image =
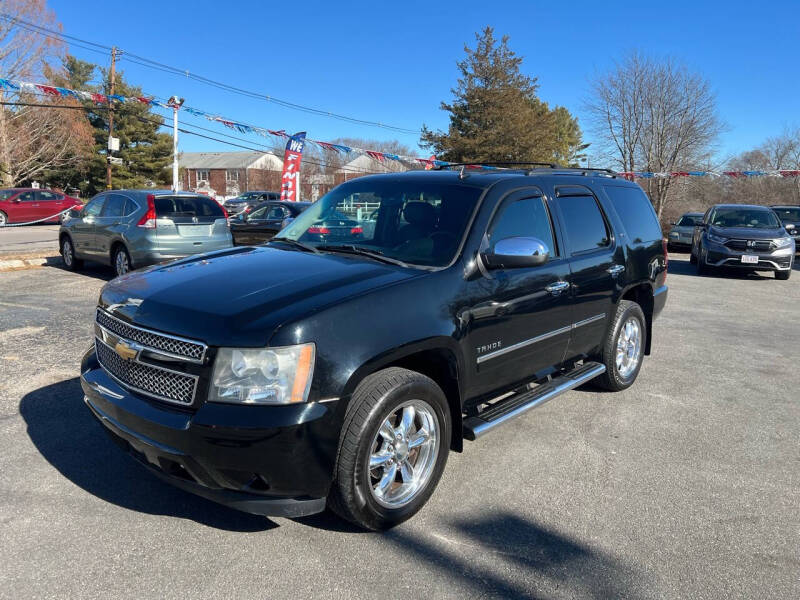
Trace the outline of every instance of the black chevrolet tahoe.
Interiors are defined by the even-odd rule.
[[[102,289],[95,315],[95,343],[81,361],[81,382],[87,406],[120,445],[160,477],[184,489],[249,513],[295,517],[331,509],[365,529],[386,529],[410,517],[429,499],[443,472],[449,452],[562,393],[590,381],[611,391],[632,386],[651,347],[653,321],[665,305],[667,255],[657,217],[641,188],[609,172],[553,168],[522,170],[461,169],[362,177],[339,186],[312,205],[265,246],[232,248],[145,269],[112,280]]]

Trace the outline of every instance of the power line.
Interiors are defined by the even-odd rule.
[[[79,110],[89,111],[98,110],[109,110],[108,106],[98,106],[88,107],[80,105],[60,105],[40,103],[14,102],[2,101],[0,105]],[[224,140],[179,127],[179,132],[214,141],[234,147],[270,155],[282,159],[278,154],[261,148],[256,148]],[[384,172],[370,171],[350,168],[343,165],[336,165],[304,159],[303,163],[323,167],[332,167],[344,172],[371,174],[379,174]],[[169,124],[162,120],[158,120],[136,115],[129,115],[141,121],[150,123],[167,128],[172,128]],[[197,126],[188,124],[184,126],[200,129],[205,129]],[[225,136],[242,141],[248,141],[232,136]],[[35,94],[44,96],[46,94]]]
[[[125,51],[123,51],[123,58],[135,64],[188,78],[219,89],[244,96],[269,102],[298,111],[327,117],[355,124],[376,127],[401,133],[418,134],[418,130],[410,129],[369,120],[362,119],[292,102],[208,78],[204,76],[192,73],[188,70],[175,67]],[[0,17],[28,30],[49,37],[54,36],[58,39],[66,39],[77,43],[89,45],[95,47],[87,49],[105,54],[110,51],[111,47],[100,44],[58,32],[12,16],[7,13],[0,13]]]

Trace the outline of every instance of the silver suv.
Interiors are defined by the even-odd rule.
[[[145,190],[117,190],[99,193],[80,210],[71,211],[59,230],[59,248],[65,264],[70,271],[80,268],[84,259],[111,265],[119,277],[132,269],[191,255],[231,247],[232,239],[224,209],[214,200],[205,196],[191,193]]]

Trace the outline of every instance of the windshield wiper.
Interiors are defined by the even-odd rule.
[[[282,242],[312,253],[319,254],[319,250],[313,246],[298,241],[290,238],[284,237],[273,237],[269,242]]]
[[[348,253],[366,256],[385,263],[397,265],[408,268],[408,264],[398,259],[388,257],[383,255],[380,251],[370,250],[353,245],[322,245],[317,247],[317,250]]]

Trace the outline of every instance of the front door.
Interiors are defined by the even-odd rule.
[[[13,220],[17,222],[28,222],[40,219],[39,212],[40,203],[36,199],[36,192],[32,190],[21,192],[14,201],[16,202]]]
[[[72,236],[76,254],[85,257],[94,257],[98,254],[96,241],[95,230],[97,220],[102,210],[106,196],[100,194],[90,201],[83,209],[80,217],[70,221],[69,229]]]
[[[565,249],[568,256],[571,272],[569,278],[571,295],[574,306],[573,314],[574,324],[568,353],[571,357],[590,352],[602,343],[613,307],[613,299],[616,288],[616,278],[620,276],[624,259],[615,260],[616,249],[610,221],[604,213],[598,200],[587,187],[570,185],[555,187],[555,203],[558,210],[565,239]]]
[[[572,320],[570,296],[568,291],[569,265],[559,248],[546,199],[536,188],[529,189],[512,194],[503,201],[491,221],[483,245],[491,249],[500,240],[512,237],[534,237],[542,241],[550,250],[550,258],[547,263],[536,267],[489,270],[469,284],[468,294],[473,300],[468,310],[462,312],[462,319],[468,319],[467,353],[474,370],[474,386],[470,386],[476,395],[483,395],[532,379],[535,374],[562,361],[569,339]]]

